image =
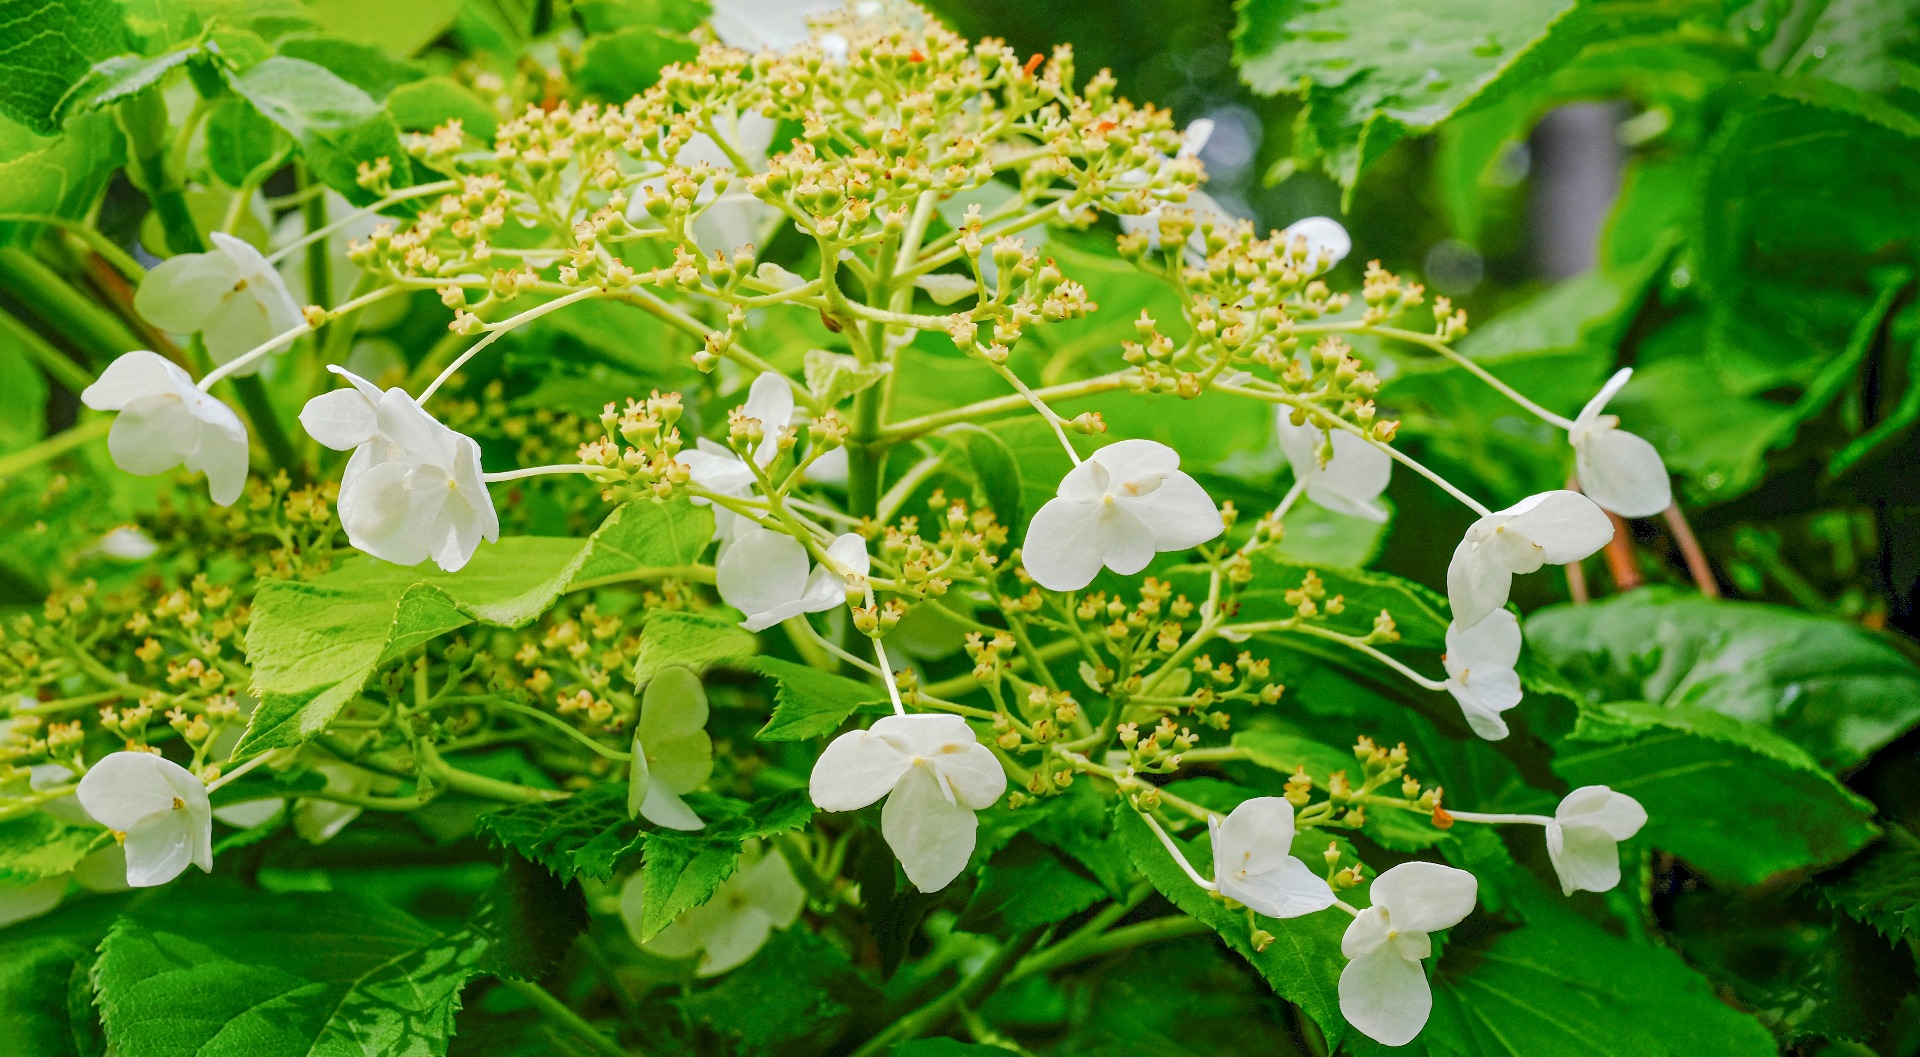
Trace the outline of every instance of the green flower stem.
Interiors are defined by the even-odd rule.
[[[502,986],[524,998],[549,1020],[563,1027],[606,1057],[637,1057],[637,1051],[629,1051],[607,1036],[545,989],[534,983],[510,978],[500,980]]]
[[[422,741],[419,745],[419,761],[421,773],[438,779],[450,789],[480,797],[512,803],[527,803],[566,799],[570,793],[553,790],[536,789],[490,778],[455,768],[445,762],[430,742]]]
[[[328,213],[326,196],[322,194],[309,198],[301,207],[305,226],[310,240],[306,247],[307,303],[325,305],[332,300],[331,256],[325,235],[314,237],[314,232],[328,230]],[[296,167],[296,175],[301,186],[307,186],[314,182],[304,162]]]
[[[0,287],[53,331],[70,339],[84,351],[95,366],[103,368],[120,354],[144,347],[138,337],[117,317],[82,294],[39,259],[19,248],[0,248]]]
[[[128,173],[133,183],[147,196],[160,223],[169,249],[175,254],[205,251],[205,243],[191,214],[169,154],[177,139],[169,123],[164,96],[155,88],[133,95],[120,104],[115,114],[127,139],[129,160]],[[197,100],[194,112],[176,136],[184,144],[204,110],[204,100]]]
[[[651,581],[672,579],[710,585],[715,582],[716,574],[713,565],[693,564],[682,566],[640,568],[621,573],[575,581],[567,587],[566,593],[571,594],[581,591],[633,582]]]
[[[136,284],[145,276],[145,269],[123,249],[102,233],[83,221],[46,214],[0,212],[0,221],[55,226],[83,242],[122,275],[128,282]]]
[[[54,380],[76,396],[92,383],[94,376],[10,313],[0,310],[0,332],[33,360]]]
[[[893,444],[957,423],[972,422],[1031,409],[1032,405],[1027,396],[1017,393],[970,404],[956,409],[922,416],[890,424],[881,431],[880,439]],[[1122,389],[1135,372],[1129,369],[1078,381],[1029,390],[1032,396],[1044,401],[1064,400]]]
[[[1296,327],[1295,334],[1328,333],[1364,333],[1421,346],[1449,360],[1467,371],[1510,400],[1543,420],[1560,428],[1570,430],[1573,422],[1538,405],[1494,376],[1481,365],[1463,355],[1436,336],[1398,328],[1371,325],[1357,322],[1306,324]]]
[[[1205,934],[1211,930],[1206,923],[1183,914],[1176,914],[1081,937],[1077,935],[1068,941],[1034,953],[1021,961],[1008,979],[1009,984],[1037,974],[1046,973],[1080,962],[1156,942]]]

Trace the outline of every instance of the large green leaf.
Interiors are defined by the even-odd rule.
[[[42,138],[24,126],[0,119],[0,212],[80,218],[90,210],[124,159],[125,138],[109,114],[96,113],[76,117],[59,138]],[[42,229],[13,222],[0,222],[0,243],[13,244]]]
[[[96,948],[126,901],[124,897],[78,900],[42,917],[0,929],[0,1022],[8,1029],[0,1034],[0,1057],[78,1057],[87,1050],[82,1041],[97,1032],[87,998],[90,994],[87,978]],[[81,999],[77,1005],[69,1000],[77,988]]]
[[[776,658],[754,657],[741,662],[739,666],[776,681],[775,711],[755,737],[768,741],[806,740],[831,734],[864,704],[884,703],[888,700],[884,689],[841,676],[819,671]]]
[[[0,25],[7,29],[0,41],[0,66],[7,74],[0,82],[0,113],[42,135],[52,135],[60,129],[55,114],[62,97],[96,62],[121,50],[125,31],[122,13],[114,0],[0,0]]]
[[[567,799],[512,806],[480,817],[477,828],[497,842],[566,879],[581,874],[604,882],[663,833],[649,831],[626,811],[626,783],[601,782]],[[792,790],[752,804],[708,794],[693,793],[686,799],[707,826],[691,834],[664,833],[667,842],[683,839],[732,845],[803,827],[815,812],[806,790]]]
[[[365,1057],[431,1057],[445,1052],[460,991],[474,972],[487,941],[469,931],[447,935],[390,906],[351,896],[327,893],[244,893],[237,890],[177,894],[121,919],[104,940],[93,980],[110,1049],[143,1057]]]
[[[392,121],[369,94],[319,64],[295,58],[275,55],[239,73],[228,75],[232,89],[291,137],[314,173],[347,198],[365,204],[375,196],[357,183],[357,166],[384,157],[393,165],[397,180],[403,182],[408,163]]]
[[[312,582],[272,581],[257,593],[246,645],[260,704],[236,753],[241,756],[302,743],[318,734],[382,664],[431,639],[474,623],[505,627],[524,626],[544,612],[570,583],[644,568],[689,564],[704,550],[711,532],[711,512],[683,503],[637,502],[617,509],[589,540],[514,536],[481,548],[465,569],[452,574],[361,559]]]
[[[1891,826],[1883,842],[1841,870],[1820,879],[1820,895],[1832,905],[1857,920],[1870,925],[1890,941],[1920,936],[1920,839],[1904,827]]]
[[[1562,606],[1538,611],[1527,618],[1526,637],[1536,656],[1555,666],[1563,678],[1592,702],[1643,701],[1670,708],[1698,708],[1764,726],[1803,749],[1825,768],[1844,769],[1855,765],[1920,720],[1920,668],[1884,639],[1856,625],[1769,605],[1642,590],[1587,606]]]
[[[1403,135],[1425,132],[1494,89],[1503,78],[1524,76],[1527,67],[1547,65],[1570,48],[1555,36],[1556,25],[1577,8],[1577,0],[1487,0],[1469,13],[1444,0],[1401,0],[1387,7],[1364,0],[1241,0],[1234,50],[1244,80],[1259,93],[1302,93],[1306,103],[1295,153],[1324,157],[1328,172],[1350,189],[1362,171]]]

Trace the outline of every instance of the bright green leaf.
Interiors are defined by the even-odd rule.
[[[6,26],[4,41],[0,41],[0,66],[7,74],[0,82],[0,114],[42,135],[54,135],[61,126],[56,114],[61,100],[94,63],[122,50],[125,32],[122,13],[114,0],[0,0],[0,26]]]
[[[764,741],[793,741],[823,737],[834,732],[863,704],[887,702],[884,689],[772,657],[752,657],[739,662],[738,666],[764,676],[777,682],[774,713],[755,737]]]
[[[390,118],[367,93],[317,63],[276,55],[228,78],[233,90],[294,139],[310,168],[325,182],[351,200],[365,204],[373,199],[373,194],[358,185],[357,165],[387,158],[397,174],[405,174],[408,162]]]
[[[35,812],[0,823],[0,881],[31,881],[70,873],[89,853],[113,839],[103,827],[90,825],[71,825],[43,812]]]

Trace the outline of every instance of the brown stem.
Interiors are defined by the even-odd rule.
[[[1570,598],[1575,605],[1587,605],[1591,599],[1590,590],[1582,562],[1575,561],[1564,566]]]
[[[1721,593],[1709,562],[1681,508],[1676,503],[1670,506],[1662,513],[1683,556],[1689,571],[1699,591],[1707,598],[1720,598]]]
[[[1623,592],[1640,586],[1643,581],[1634,553],[1631,527],[1624,519],[1608,510],[1607,515],[1613,525],[1614,533],[1605,550],[1608,568],[1617,590]]]

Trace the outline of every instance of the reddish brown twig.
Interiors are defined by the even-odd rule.
[[[1708,598],[1719,598],[1721,593],[1707,558],[1678,503],[1668,506],[1663,515],[1682,554],[1691,576],[1700,592]]]
[[[1607,515],[1613,525],[1614,533],[1604,550],[1609,571],[1617,590],[1623,592],[1639,586],[1644,582],[1634,553],[1631,525],[1617,515],[1608,510]]]

